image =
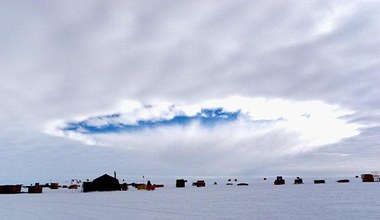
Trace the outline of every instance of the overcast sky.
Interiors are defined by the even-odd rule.
[[[115,170],[124,176],[131,175],[251,175],[255,176],[280,175],[353,175],[380,169],[380,98],[379,73],[380,63],[380,1],[370,1],[168,1],[13,1],[2,1],[0,9],[0,123],[0,184],[21,181],[37,181],[95,177]]]

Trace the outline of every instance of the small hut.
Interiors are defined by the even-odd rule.
[[[29,194],[33,194],[42,193],[42,186],[39,185],[39,183],[35,183],[35,185],[33,186],[29,186],[28,188],[28,192]]]
[[[59,188],[59,183],[50,183],[50,187],[49,185],[50,189],[54,189],[55,190]]]
[[[277,176],[276,180],[274,181],[274,185],[284,185],[285,183],[285,178],[284,180],[282,176]]]
[[[203,180],[197,180],[195,183],[194,181],[192,185],[198,187],[205,187],[206,185],[205,181]]]
[[[303,179],[299,177],[298,176],[295,180],[294,178],[294,184],[303,184]]]
[[[372,174],[363,174],[361,175],[362,181],[363,182],[374,182],[374,175]]]
[[[185,186],[185,182],[186,184],[187,180],[181,179],[177,179],[176,182],[176,187],[179,188],[184,188]]]
[[[325,180],[314,180],[314,184],[325,184],[326,183]]]
[[[0,194],[13,194],[20,193],[21,191],[21,189],[22,185],[0,185]]]

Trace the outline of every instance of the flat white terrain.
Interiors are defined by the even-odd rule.
[[[174,188],[175,179],[164,187],[153,191],[141,191],[131,188],[127,191],[82,193],[78,190],[69,190],[65,189],[53,190],[44,188],[43,194],[28,194],[0,195],[0,213],[1,219],[116,219],[283,219],[378,219],[380,215],[380,183],[363,183],[358,179],[350,179],[351,183],[336,183],[335,179],[327,180],[325,184],[317,185],[313,184],[312,179],[304,180],[305,184],[301,185],[293,185],[293,179],[286,177],[286,185],[278,186],[273,186],[273,179],[264,180],[252,179],[246,181],[250,186],[237,186],[235,181],[233,186],[226,186],[226,180],[219,180],[217,185],[213,185],[214,179],[206,180],[207,186],[203,188],[192,187],[190,179],[185,188]]]

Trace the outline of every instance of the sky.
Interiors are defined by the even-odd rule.
[[[58,180],[76,178],[93,178],[116,170],[120,175],[173,176],[251,176],[292,175],[297,176],[352,175],[380,170],[380,103],[379,99],[380,35],[380,1],[256,1],[144,1],[49,1],[5,0],[0,7],[0,154],[0,184],[18,182]]]

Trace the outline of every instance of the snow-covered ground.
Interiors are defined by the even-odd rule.
[[[101,192],[83,193],[78,190],[61,189],[57,190],[44,189],[43,194],[28,194],[0,195],[0,219],[134,219],[378,219],[380,214],[380,183],[363,183],[358,179],[351,179],[350,183],[336,183],[334,179],[327,179],[326,184],[314,185],[311,179],[304,179],[305,185],[293,185],[293,179],[287,177],[285,186],[273,186],[273,178],[266,181],[258,178],[254,179],[239,179],[239,182],[247,182],[250,186],[226,186],[227,179],[217,181],[219,185],[213,185],[214,179],[206,179],[207,186],[203,188],[198,188],[191,186],[191,182],[197,179],[190,179],[185,188],[180,189],[174,187],[175,179],[164,187],[153,191],[138,191],[134,189],[118,192]]]

